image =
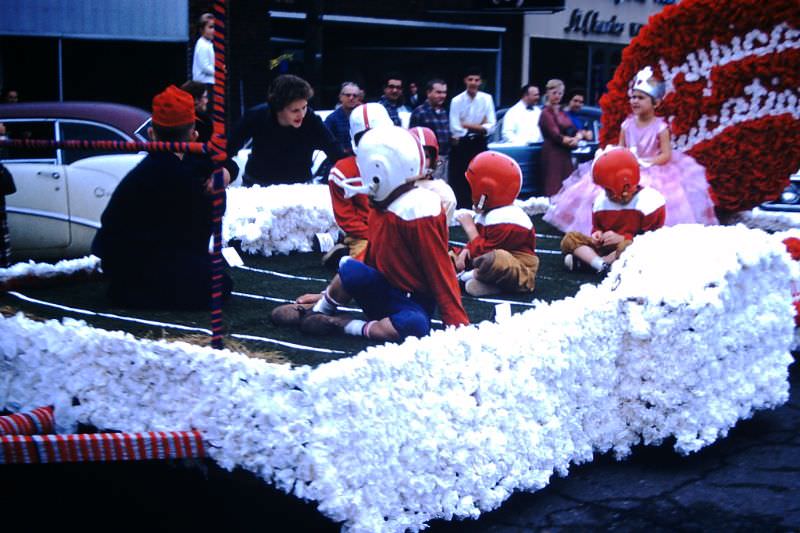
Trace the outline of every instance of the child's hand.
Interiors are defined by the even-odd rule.
[[[603,243],[603,233],[600,231],[595,231],[590,236],[594,244],[598,245],[602,245]]]
[[[465,270],[467,261],[469,258],[469,252],[467,248],[463,248],[454,261],[456,270],[457,272],[461,272]]]
[[[471,223],[474,224],[473,217],[469,212],[463,212],[461,213],[460,213],[456,216],[456,220],[463,226],[464,226]]]
[[[616,246],[624,240],[623,236],[612,231],[607,231],[602,234],[602,244],[606,246],[612,246],[612,245]]]
[[[308,293],[300,296],[296,298],[295,303],[304,304],[311,304],[315,303],[322,298],[322,293]]]

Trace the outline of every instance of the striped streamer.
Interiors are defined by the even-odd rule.
[[[46,406],[37,408],[29,412],[0,416],[0,435],[29,435],[49,433],[54,433],[54,410],[53,406]]]
[[[97,462],[159,460],[186,458],[203,458],[205,453],[202,437],[198,430],[188,431],[130,433],[96,433],[88,434],[13,436],[0,436],[0,464],[24,464],[78,462]]]
[[[39,149],[76,149],[85,150],[137,152],[141,151],[154,152],[177,152],[201,154],[208,152],[205,144],[194,142],[179,142],[157,141],[146,142],[134,141],[90,140],[63,140],[59,141],[34,139],[6,139],[0,141],[0,147]]]
[[[222,219],[225,209],[225,187],[222,169],[222,165],[226,158],[227,141],[225,127],[226,105],[226,54],[225,47],[226,25],[226,0],[215,0],[214,6],[215,26],[214,42],[215,62],[215,81],[213,91],[212,137],[208,145],[210,154],[215,165],[213,180],[214,185],[212,218],[213,230],[211,317],[211,327],[212,333],[211,346],[216,349],[223,349],[223,339],[224,326],[222,314],[223,268],[222,247]]]

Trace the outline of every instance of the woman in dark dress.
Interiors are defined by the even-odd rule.
[[[571,150],[578,145],[577,132],[571,120],[561,109],[561,102],[564,91],[564,85],[562,81],[557,79],[547,81],[546,90],[547,102],[541,114],[539,124],[544,140],[541,155],[541,165],[543,176],[543,193],[547,196],[552,196],[560,190],[563,180],[571,174],[574,169],[571,157]]]

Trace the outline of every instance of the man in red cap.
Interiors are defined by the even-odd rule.
[[[114,305],[164,309],[200,309],[209,307],[211,300],[211,257],[207,249],[212,230],[212,199],[207,190],[213,167],[210,157],[179,153],[155,152],[149,154],[123,178],[113,194],[101,220],[102,225],[93,242],[93,253],[102,259],[102,267],[110,282],[109,295]],[[194,100],[190,94],[172,85],[154,97],[152,107],[152,126],[148,132],[153,141],[187,142],[196,140]],[[232,282],[226,274],[223,280],[225,296],[230,293]]]

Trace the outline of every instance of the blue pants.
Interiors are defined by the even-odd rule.
[[[430,297],[417,294],[408,294],[391,285],[379,271],[359,261],[347,257],[339,265],[339,275],[344,288],[360,305],[370,320],[379,320],[388,317],[402,338],[410,336],[421,337],[428,335],[431,329],[430,318],[435,306],[435,301]]]

